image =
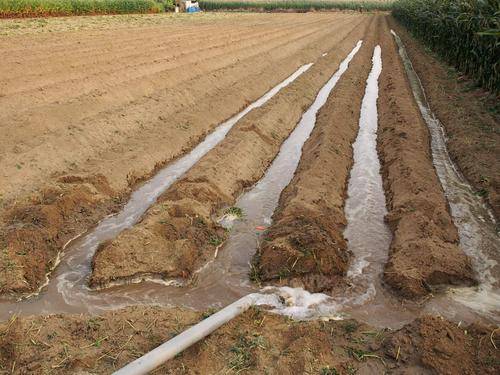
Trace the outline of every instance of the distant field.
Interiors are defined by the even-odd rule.
[[[173,0],[0,0],[0,18],[40,17],[53,16],[82,15],[142,13],[155,13],[173,10]],[[310,10],[346,9],[359,10],[391,10],[393,0],[316,0],[312,1],[294,0],[242,0],[238,1],[226,0],[209,0],[200,2],[201,9],[209,11],[224,10],[247,10],[262,11],[289,10],[303,11]]]
[[[205,10],[261,10],[265,11],[284,10],[302,10],[304,11],[313,9],[316,10],[340,9],[359,10],[392,10],[393,0],[351,0],[347,1],[343,0],[317,0],[313,1],[297,0],[240,0],[236,1],[230,0],[202,0],[200,3],[201,8]]]

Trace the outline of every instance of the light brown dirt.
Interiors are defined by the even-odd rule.
[[[451,217],[446,199],[432,163],[428,130],[415,103],[393,40],[389,32],[385,32],[381,39],[383,67],[379,85],[380,89],[378,106],[379,114],[378,147],[384,184],[389,212],[386,219],[393,232],[393,240],[390,248],[389,259],[384,272],[384,278],[387,283],[405,297],[417,297],[425,295],[435,286],[442,284],[474,284],[473,270],[469,259],[458,246],[458,234]]]
[[[497,219],[500,219],[500,98],[479,89],[466,77],[459,76],[455,70],[440,61],[434,56],[426,52],[422,45],[409,36],[407,32],[390,18],[391,27],[395,28],[404,42],[411,61],[425,88],[426,96],[434,113],[444,126],[448,137],[447,147],[450,155],[463,174],[476,190],[478,195],[483,196],[490,205]]]
[[[347,272],[350,256],[343,234],[346,224],[344,209],[347,185],[353,157],[352,144],[356,137],[359,126],[359,115],[367,77],[371,68],[371,59],[383,16],[378,16],[373,22],[360,50],[351,62],[349,68],[337,84],[324,107],[319,111],[315,128],[303,148],[301,160],[292,180],[281,195],[279,204],[273,216],[273,223],[255,257],[255,266],[258,271],[260,280],[277,282],[284,284],[304,286],[309,291],[325,291],[339,284],[341,277]]]
[[[91,17],[97,24],[78,32],[78,23],[72,18],[47,21],[49,26],[56,22],[55,32],[41,33],[31,20],[25,20],[27,26],[0,39],[2,66],[0,73],[0,132],[0,204],[0,242],[2,253],[0,260],[0,292],[24,292],[33,290],[41,283],[55,256],[66,241],[117,208],[133,187],[161,166],[190,149],[213,128],[292,73],[299,66],[316,58],[333,43],[330,38],[349,24],[355,25],[365,17],[352,14],[264,15],[222,15],[173,18],[169,15],[100,18]],[[2,21],[1,25],[11,25],[13,21]],[[99,187],[88,181],[98,181]],[[108,25],[102,19],[111,19]]]
[[[468,327],[459,327],[454,323],[430,316],[420,318],[396,331],[374,328],[353,320],[298,322],[253,308],[216,331],[155,371],[154,374],[219,374],[223,373],[276,374],[372,374],[376,373],[403,374],[496,374],[500,368],[500,353],[493,345],[500,346],[500,337],[494,327],[473,325]],[[59,315],[45,317],[15,318],[0,324],[0,373],[17,374],[39,373],[44,374],[91,373],[108,374],[169,339],[213,312],[198,313],[188,310],[153,307],[136,307],[105,314],[101,316]]]
[[[215,223],[213,217],[218,210],[232,205],[245,188],[250,186],[260,179],[278,152],[281,144],[293,129],[303,113],[312,103],[317,93],[336,70],[339,64],[364,34],[370,18],[361,18],[357,21],[331,34],[328,40],[334,48],[327,57],[320,59],[304,74],[279,93],[262,107],[254,110],[237,124],[222,142],[212,150],[179,181],[167,190],[139,224],[123,233],[110,243],[100,247],[93,261],[93,271],[90,281],[91,286],[104,286],[110,281],[123,280],[151,273],[164,278],[187,277],[214,255],[214,250],[225,238],[224,230]]]

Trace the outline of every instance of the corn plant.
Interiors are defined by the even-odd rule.
[[[23,17],[44,16],[67,15],[104,14],[139,13],[150,13],[162,11],[162,5],[152,0],[0,0],[0,17]]]
[[[421,40],[431,49],[460,71],[476,79],[480,85],[496,93],[500,93],[500,0],[399,0],[394,4],[393,15],[417,37]]]

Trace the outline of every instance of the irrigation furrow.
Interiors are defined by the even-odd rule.
[[[454,222],[458,229],[460,240],[460,246],[471,259],[479,283],[478,287],[464,288],[451,288],[447,290],[447,296],[431,302],[426,309],[441,309],[444,305],[449,309],[453,309],[447,300],[450,298],[494,320],[497,319],[500,311],[499,264],[500,245],[494,217],[481,198],[476,195],[471,187],[455,166],[448,153],[446,146],[446,138],[442,124],[434,115],[427,101],[424,90],[407,54],[404,45],[395,32],[391,30],[399,49],[399,54],[402,60],[414,96],[421,114],[429,129],[431,137],[432,159],[450,206]]]
[[[386,217],[393,233],[388,262],[384,271],[384,280],[395,290],[406,297],[413,298],[423,297],[441,284],[470,284],[475,281],[470,261],[458,245],[458,233],[451,217],[446,199],[432,162],[429,146],[429,132],[420,114],[406,80],[404,69],[398,55],[394,41],[386,38],[385,42],[386,60],[392,71],[383,73],[381,78],[379,148],[389,213]]]
[[[301,161],[292,181],[282,193],[278,207],[273,216],[273,224],[269,227],[255,260],[255,276],[262,281],[270,281],[288,285],[300,285],[311,291],[327,291],[341,284],[347,270],[350,254],[343,236],[346,220],[344,214],[344,203],[349,171],[352,164],[352,144],[356,136],[359,125],[359,116],[365,80],[369,72],[370,60],[375,41],[380,29],[380,17],[374,17],[363,47],[359,54],[355,57],[349,70],[337,86],[335,93],[322,110],[318,118],[318,123],[311,137],[306,143]]]

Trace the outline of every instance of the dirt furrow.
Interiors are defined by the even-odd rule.
[[[133,31],[140,37],[134,38],[130,34],[122,35],[115,31],[93,35],[93,38],[86,37],[82,41],[69,38],[70,42],[58,51],[54,51],[54,46],[43,44],[44,49],[37,54],[31,54],[29,58],[18,61],[24,56],[10,53],[8,46],[21,42],[17,40],[5,45],[3,51],[6,56],[6,69],[1,72],[10,78],[24,78],[22,72],[28,70],[27,76],[48,72],[52,72],[63,63],[77,69],[86,59],[91,60],[97,64],[112,63],[114,57],[127,58],[136,56],[139,51],[148,47],[148,53],[161,51],[174,53],[179,48],[188,45],[204,44],[213,39],[218,39],[222,36],[229,40],[241,34],[258,36],[260,32],[265,31],[286,29],[291,27],[289,22],[279,22],[273,23],[257,24],[222,25],[218,23],[202,28],[185,27],[185,30],[171,27],[163,29],[154,28],[146,32],[140,28]],[[309,24],[331,22],[325,17],[316,18],[296,19],[293,26],[300,27]],[[110,35],[107,39],[101,43],[96,40],[102,35]],[[337,19],[350,17],[346,15]]]
[[[171,85],[177,79],[204,69],[208,73],[218,61],[228,64],[246,59],[257,53],[283,47],[299,38],[306,38],[321,30],[321,25],[313,29],[310,25],[301,29],[291,29],[281,32],[270,32],[262,36],[262,41],[256,42],[252,36],[236,41],[224,41],[210,48],[193,51],[188,48],[185,52],[181,52],[178,57],[169,57],[156,62],[152,59],[145,63],[137,65],[132,61],[121,64],[114,62],[121,68],[111,67],[112,71],[103,71],[99,69],[89,68],[79,72],[76,77],[61,75],[56,73],[40,77],[30,85],[34,87],[20,90],[5,90],[0,102],[4,110],[0,116],[3,121],[14,115],[21,124],[26,123],[26,117],[36,117],[36,112],[46,110],[45,106],[63,105],[70,105],[75,102],[80,107],[85,100],[97,100],[108,109],[110,104],[117,105],[128,101],[139,93],[150,94],[153,87],[156,91],[163,85]],[[80,111],[79,118],[90,115],[88,111]],[[96,112],[101,108],[94,105],[89,110]],[[121,101],[116,96],[111,94],[119,90]],[[15,87],[19,87],[16,81]]]
[[[92,30],[87,32],[69,31],[65,30],[51,35],[35,35],[28,39],[26,35],[16,36],[11,36],[0,41],[0,45],[7,54],[6,62],[11,63],[23,57],[23,63],[32,63],[36,61],[49,62],[53,59],[58,60],[62,57],[67,57],[68,50],[75,50],[75,57],[96,56],[96,50],[105,50],[115,45],[118,49],[131,50],[152,43],[162,43],[166,40],[189,39],[197,35],[203,35],[207,37],[218,34],[222,29],[227,32],[241,28],[249,31],[255,28],[278,27],[289,25],[292,20],[299,25],[321,17],[313,16],[306,20],[302,17],[297,17],[292,14],[285,18],[279,17],[266,20],[251,18],[246,18],[237,24],[232,20],[228,22],[218,17],[212,22],[197,26],[193,21],[176,23],[171,20],[165,19],[161,28],[157,26],[145,27],[133,25],[127,30],[115,29]],[[27,47],[34,51],[30,56],[23,56],[24,51]],[[137,32],[130,34],[130,28]],[[176,40],[175,47],[180,46]],[[48,54],[53,52],[53,56]]]
[[[178,182],[166,192],[138,225],[124,232],[115,240],[100,247],[93,261],[93,271],[90,281],[91,286],[105,286],[108,282],[151,273],[165,278],[188,277],[211,257],[214,251],[225,239],[225,231],[215,223],[212,216],[221,208],[232,205],[240,193],[260,178],[279,150],[280,145],[297,123],[305,109],[309,107],[319,89],[335,71],[342,60],[364,34],[368,20],[364,20],[362,27],[358,27],[339,43],[338,47],[325,58],[320,60],[306,73],[278,94],[264,106],[253,111],[237,124],[220,144],[210,152]]]
[[[474,284],[473,270],[469,259],[458,245],[458,232],[452,220],[446,199],[432,163],[430,148],[429,132],[416,105],[394,42],[386,25],[381,39],[383,63],[384,67],[380,80],[378,148],[388,208],[387,221],[393,233],[393,240],[390,247],[389,259],[384,271],[384,280],[403,296],[411,298],[421,297],[431,292],[436,287],[443,284]]]
[[[174,40],[175,44],[171,45],[167,39],[156,48],[147,42],[135,47],[132,51],[127,53],[113,45],[104,50],[98,50],[97,55],[86,54],[76,59],[71,52],[69,61],[59,59],[47,62],[36,61],[34,66],[11,64],[6,67],[14,67],[20,72],[21,76],[17,77],[11,72],[5,71],[0,74],[0,87],[4,86],[1,92],[10,99],[16,94],[21,95],[29,94],[33,90],[44,91],[39,95],[42,100],[54,86],[57,90],[66,89],[70,93],[78,91],[80,81],[92,77],[99,77],[101,85],[106,84],[115,84],[116,80],[130,79],[133,68],[138,74],[143,73],[155,74],[155,71],[162,71],[164,65],[172,65],[174,59],[180,65],[175,65],[178,70],[182,69],[180,62],[182,57],[190,64],[197,63],[200,57],[206,58],[210,54],[215,55],[222,47],[226,47],[228,53],[233,49],[237,51],[252,47],[259,38],[261,42],[284,39],[285,36],[290,37],[291,31],[299,35],[307,28],[297,24],[293,27],[267,28],[249,35],[247,30],[234,30],[230,33],[216,33],[203,39],[188,37],[181,50],[178,42]],[[45,68],[45,71],[36,71],[36,67]],[[320,26],[307,23],[308,28]],[[64,87],[65,83],[72,83],[72,86]],[[30,74],[21,73],[29,70]],[[60,96],[66,96],[66,93],[61,93]],[[9,79],[2,79],[3,75]]]
[[[350,64],[348,71],[342,77],[325,105],[320,111],[315,129],[304,146],[300,163],[293,179],[281,195],[279,204],[273,216],[273,223],[266,233],[254,261],[261,281],[277,281],[281,284],[301,285],[310,291],[322,291],[330,289],[340,282],[340,278],[346,273],[350,256],[343,234],[346,224],[344,208],[348,178],[353,161],[352,144],[358,131],[360,109],[367,77],[370,70],[372,53],[379,33],[381,17],[375,17],[372,22],[361,49]]]
[[[435,56],[429,55],[421,44],[409,37],[407,32],[397,24],[394,20],[390,19],[390,26],[396,29],[401,35],[414,68],[419,76],[425,88],[426,96],[434,113],[443,125],[446,131],[447,139],[447,147],[450,155],[461,171],[476,190],[478,195],[483,196],[490,205],[498,221],[500,217],[500,152],[498,152],[500,143],[500,115],[498,111],[498,99],[484,91],[475,87],[474,83],[459,75],[448,66],[438,60]]]

